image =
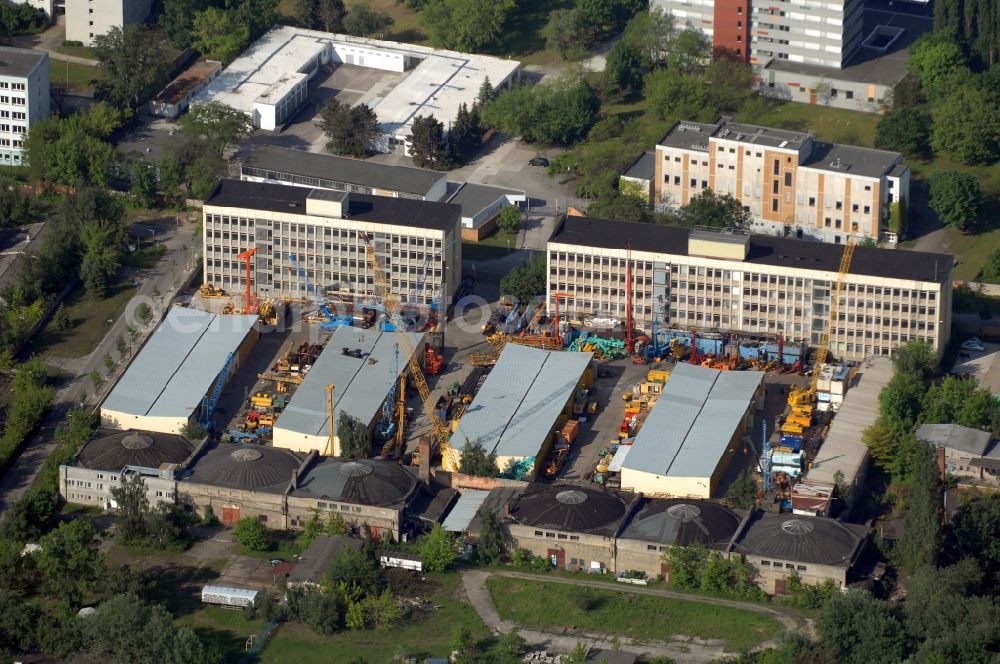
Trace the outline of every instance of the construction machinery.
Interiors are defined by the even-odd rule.
[[[339,327],[353,325],[353,315],[335,315],[326,303],[310,280],[306,271],[299,263],[295,254],[288,254],[288,260],[292,270],[296,273],[305,288],[306,292],[321,315],[320,331],[332,331]]]
[[[229,371],[233,364],[235,357],[231,351],[228,355],[223,367],[220,371],[215,380],[213,390],[207,401],[203,401],[203,407],[199,419],[199,423],[206,431],[210,431],[212,427],[212,419],[223,389],[229,376]]]
[[[788,403],[793,406],[812,403],[816,398],[818,382],[822,367],[825,363],[829,352],[830,338],[839,314],[840,298],[844,290],[854,251],[856,245],[853,236],[848,234],[838,271],[837,278],[831,293],[829,313],[814,360],[811,380],[809,388],[805,389],[793,390],[789,395]],[[785,433],[802,433],[798,432],[786,431]]]
[[[237,255],[237,260],[246,262],[246,282],[245,299],[243,311],[244,314],[254,314],[258,313],[258,305],[256,293],[252,290],[251,281],[251,262],[257,251],[257,247],[251,247]]]
[[[444,356],[440,353],[438,353],[428,345],[425,351],[425,359],[424,363],[426,375],[436,375],[440,373],[443,367],[444,361]]]
[[[396,403],[396,379],[399,374],[399,361],[398,363],[399,350],[398,343],[394,347],[393,361],[391,368],[391,379],[390,388],[382,407],[382,417],[376,425],[374,431],[376,441],[390,441],[394,438],[396,423],[393,415]]]
[[[201,297],[206,298],[225,298],[229,297],[228,293],[223,289],[215,287],[211,284],[206,283],[201,285],[200,289],[199,289]]]
[[[451,471],[458,470],[458,455],[448,445],[450,431],[446,424],[439,418],[435,410],[430,390],[418,358],[400,314],[399,297],[392,292],[386,275],[379,260],[371,237],[366,233],[359,231],[359,237],[364,243],[368,262],[373,272],[375,283],[387,315],[393,324],[402,351],[408,359],[410,374],[416,386],[426,414],[431,423],[433,434],[433,441],[440,450],[445,469]]]
[[[328,415],[328,437],[326,449],[324,451],[324,456],[334,456],[334,450],[335,423],[334,418],[334,394],[335,384],[327,384],[326,391]]]
[[[278,309],[273,299],[265,298],[260,301],[258,309],[259,318],[262,324],[270,326],[278,325],[277,324]]]

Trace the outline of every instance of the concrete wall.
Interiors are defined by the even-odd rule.
[[[600,570],[609,572],[615,570],[614,559],[615,555],[614,538],[570,533],[516,524],[509,524],[509,531],[515,547],[527,549],[535,555],[550,559],[554,556],[561,562],[557,566],[573,571],[595,571],[594,563],[598,563]]]
[[[86,46],[91,46],[94,37],[106,34],[112,27],[144,22],[148,17],[152,4],[152,0],[66,0],[66,40],[82,42]]]
[[[757,556],[748,555],[744,558],[759,570],[757,582],[760,588],[770,594],[784,594],[784,586],[793,572],[797,573],[803,584],[812,585],[818,585],[830,578],[838,589],[847,585],[848,566],[833,566],[808,563],[795,563],[784,560],[777,560],[767,559]]]
[[[839,69],[831,69],[828,74],[817,76],[768,68],[764,68],[759,71],[760,79],[759,90],[764,96],[797,102],[872,113],[881,112],[879,101],[886,97],[892,86],[838,78]],[[821,84],[827,89],[818,93]]]
[[[18,165],[22,163],[23,145],[27,132],[32,125],[49,117],[50,105],[49,55],[39,51],[40,60],[28,76],[0,76],[0,137],[0,165]]]
[[[120,471],[95,470],[74,466],[61,465],[59,469],[59,494],[67,503],[83,505],[107,510],[115,508],[110,490],[120,485]],[[146,475],[143,478],[147,488],[147,498],[151,507],[161,502],[173,503],[175,496],[175,483],[173,479],[167,479]]]

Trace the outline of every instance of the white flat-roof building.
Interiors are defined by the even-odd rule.
[[[308,97],[308,83],[323,65],[351,65],[408,74],[387,91],[383,85],[367,92],[359,101],[373,108],[386,134],[378,149],[408,154],[407,137],[414,117],[431,114],[446,124],[455,117],[462,102],[472,105],[482,84],[487,78],[496,89],[509,84],[516,77],[520,62],[476,54],[468,54],[388,41],[374,40],[280,25],[261,36],[215,80],[195,97],[193,103],[221,102],[250,116],[255,127],[272,131],[291,119]]]
[[[397,382],[399,373],[405,371],[410,358],[399,345],[396,332],[384,332],[374,328],[339,327],[335,332],[276,422],[273,433],[273,446],[303,452],[316,451],[325,452],[329,435],[329,414],[326,390],[328,385],[334,385],[334,428],[341,413],[347,413],[371,428],[378,418],[391,386]],[[423,333],[407,333],[417,356],[422,357],[424,342]],[[333,456],[341,456],[340,443],[335,430]],[[394,357],[399,348],[398,363],[394,365]],[[347,352],[360,350],[353,356]]]
[[[230,377],[252,348],[258,338],[257,315],[217,315],[189,308],[173,307],[101,405],[102,426],[114,429],[130,429],[166,433],[179,433],[188,422],[199,417],[202,406],[227,362],[229,354],[234,354],[225,379]]]
[[[764,373],[755,371],[721,371],[679,362],[674,368],[665,387],[634,441],[621,466],[621,486],[624,490],[675,497],[712,498],[746,431],[752,427],[754,411],[762,404]]]
[[[23,145],[25,137],[31,125],[50,116],[50,103],[49,57],[47,52],[11,47],[0,47],[0,134],[0,165],[18,165],[22,163]]]
[[[572,406],[577,389],[592,385],[591,361],[593,353],[542,350],[511,343],[505,346],[492,370],[463,416],[451,440],[451,449],[460,455],[467,442],[478,442],[489,452],[496,453],[499,468],[503,470],[511,463],[534,457],[535,471],[543,463],[552,446],[555,431],[572,415]]]

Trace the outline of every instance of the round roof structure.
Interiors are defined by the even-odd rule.
[[[613,532],[617,524],[626,513],[627,503],[617,494],[584,486],[564,485],[538,485],[531,486],[511,507],[510,514],[523,524],[566,531],[600,534]]]
[[[353,460],[326,458],[312,465],[299,480],[294,495],[374,506],[391,506],[405,502],[414,494],[419,482],[414,475],[398,463],[377,459]]]
[[[698,542],[708,545],[729,540],[737,530],[741,521],[740,515],[720,504],[708,501],[675,499],[671,500],[648,499],[622,533],[622,537],[670,545],[675,544],[683,546]]]
[[[148,468],[159,468],[163,463],[179,464],[185,461],[194,450],[194,446],[182,436],[155,432],[144,432],[128,430],[99,429],[78,454],[76,465],[95,470],[119,471],[126,466],[134,466]]]
[[[742,551],[766,558],[820,564],[835,565],[849,563],[862,537],[837,519],[766,514],[756,518],[750,523],[738,544]]]
[[[199,483],[248,490],[283,489],[291,480],[292,474],[301,464],[301,460],[291,452],[280,448],[226,444],[220,444],[203,454],[193,466],[190,480]]]

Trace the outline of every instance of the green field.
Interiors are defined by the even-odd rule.
[[[398,655],[416,656],[419,662],[429,656],[446,657],[455,626],[465,626],[470,632],[472,641],[486,645],[491,635],[472,607],[461,599],[461,579],[457,573],[430,576],[436,588],[424,595],[438,608],[433,611],[409,616],[387,631],[371,630],[342,632],[328,637],[318,635],[307,627],[293,623],[283,624],[268,641],[260,657],[262,663],[284,664],[288,662],[299,664],[347,662],[356,657],[363,657],[366,661],[374,663],[391,662]]]
[[[819,105],[779,101],[767,101],[760,104],[749,104],[746,110],[737,114],[737,120],[798,131],[813,131],[818,139],[823,141],[871,146],[874,142],[876,127],[881,116],[874,114],[848,110]]]
[[[109,327],[107,320],[117,320],[136,291],[130,280],[124,280],[111,288],[107,297],[103,299],[96,299],[87,295],[81,286],[73,290],[63,303],[74,326],[66,332],[59,331],[54,319],[49,321],[36,340],[35,351],[71,358],[87,356],[94,350],[106,334]]]
[[[198,610],[183,616],[175,621],[178,626],[191,626],[204,643],[214,645],[223,653],[227,662],[233,664],[240,662],[244,655],[249,637],[253,635],[259,635],[263,627],[263,621],[259,620],[248,621],[244,612],[213,606],[203,605]]]
[[[584,611],[577,600],[584,588],[565,584],[493,576],[486,582],[500,616],[522,625],[563,628],[569,626],[588,631],[626,636],[636,639],[668,640],[675,635],[724,640],[728,651],[741,652],[779,635],[784,629],[774,620],[757,612],[714,605],[702,602],[640,595],[623,591],[587,588],[592,597],[592,609]]]
[[[53,85],[61,85],[68,89],[87,87],[91,87],[95,81],[101,77],[101,70],[94,66],[49,59],[50,80]]]

